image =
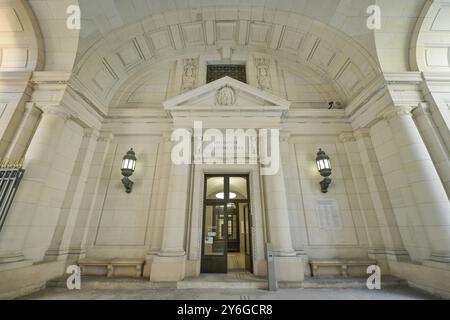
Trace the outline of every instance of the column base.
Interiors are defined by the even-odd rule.
[[[275,269],[276,277],[277,281],[282,282],[304,282],[304,262],[301,256],[289,256],[291,257],[283,256],[275,256]]]
[[[373,248],[368,250],[368,254],[369,258],[376,260],[383,259],[400,262],[407,262],[411,260],[409,254],[406,250],[402,249],[377,249]]]
[[[58,261],[67,260],[69,254],[69,250],[67,249],[61,249],[57,248],[59,249],[48,249],[45,254],[44,259],[44,261]]]
[[[158,250],[151,250],[146,254],[145,259],[143,271],[143,277],[148,278],[150,277],[152,265],[155,257],[158,255]]]
[[[78,261],[86,256],[87,250],[83,248],[71,248],[68,250],[68,254],[67,261],[70,262],[78,262]]]
[[[151,266],[150,277],[150,281],[155,282],[175,282],[183,280],[185,276],[186,255],[180,256],[163,256],[159,255],[154,257]]]
[[[450,270],[450,252],[435,252],[433,253],[432,253],[429,259],[424,261],[423,264],[424,265],[432,267],[440,268],[441,269]]]
[[[13,269],[20,268],[32,265],[32,261],[30,260],[26,260],[25,257],[21,251],[16,251],[14,252],[4,252],[0,254],[0,271],[4,271]]]

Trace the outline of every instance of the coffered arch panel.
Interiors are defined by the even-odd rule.
[[[422,11],[421,17],[417,22],[411,45],[410,60],[411,58],[411,68],[416,71],[431,71],[446,72],[450,71],[450,0],[438,0],[440,1],[428,2]]]
[[[227,9],[223,8],[224,14],[216,7],[214,18],[203,15],[191,17],[190,12],[175,12],[169,20],[166,15],[149,17],[136,24],[128,25],[104,36],[96,41],[86,50],[80,48],[77,62],[74,71],[74,83],[83,86],[92,98],[100,102],[105,111],[112,101],[116,90],[124,83],[131,79],[146,65],[160,62],[165,59],[193,53],[205,52],[211,49],[219,50],[226,60],[230,52],[244,50],[264,53],[279,58],[287,63],[307,66],[333,83],[343,101],[348,101],[357,95],[372,81],[380,75],[380,71],[375,60],[361,45],[347,35],[319,21],[300,15],[291,16],[289,21],[269,22],[263,19],[254,19],[233,14],[227,15]],[[89,93],[88,87],[92,88]]]
[[[27,2],[22,0],[9,0],[0,2],[0,72],[23,71],[32,71],[41,69],[44,63],[43,43],[39,27],[32,11]]]

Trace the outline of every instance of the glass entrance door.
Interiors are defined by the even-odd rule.
[[[227,236],[224,232],[224,228],[227,223],[227,218],[225,212],[225,204],[215,204],[211,205],[206,205],[205,208],[203,228],[203,245],[202,256],[201,273],[227,273]]]
[[[226,273],[231,269],[246,270],[252,273],[251,229],[251,224],[249,206],[247,176],[221,175],[206,175],[205,180],[204,215],[203,216],[201,273]]]

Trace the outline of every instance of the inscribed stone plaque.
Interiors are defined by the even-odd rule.
[[[342,229],[342,222],[340,213],[337,201],[334,199],[318,199],[317,202],[316,210],[320,227],[323,229]]]

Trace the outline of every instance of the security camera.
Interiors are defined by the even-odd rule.
[[[329,104],[329,108],[327,109],[342,109],[342,104],[340,102],[336,101],[332,101],[327,104]]]

